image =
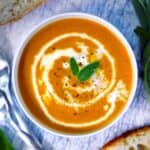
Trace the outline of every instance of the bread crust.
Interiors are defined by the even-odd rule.
[[[103,146],[101,150],[110,150],[110,148],[115,146],[116,145],[120,142],[129,137],[132,137],[140,135],[140,134],[146,132],[144,133],[150,132],[150,126],[144,126],[146,127],[142,127],[134,130],[131,130],[127,132],[116,138],[109,142],[105,145]]]
[[[32,7],[29,8],[21,12],[18,16],[14,18],[12,16],[12,19],[10,19],[7,21],[3,23],[0,22],[0,26],[5,25],[9,23],[15,22],[16,21],[20,19],[29,13],[34,9],[41,5],[42,4],[48,0],[38,0],[38,2],[33,4]]]

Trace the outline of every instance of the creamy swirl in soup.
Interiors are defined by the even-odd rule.
[[[35,34],[27,44],[24,49],[20,62],[18,72],[19,85],[24,104],[35,118],[45,126],[65,132],[79,133],[86,132],[100,128],[102,128],[113,121],[123,110],[128,100],[132,86],[132,68],[128,54],[126,49],[122,43],[112,32],[102,25],[98,24],[98,23],[83,19],[62,19],[64,20],[57,21],[48,25]],[[99,61],[101,65],[93,75],[86,81],[80,82],[76,76],[74,76],[71,70],[69,62],[71,57],[74,57],[80,69],[92,62]]]

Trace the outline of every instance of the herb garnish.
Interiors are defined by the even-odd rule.
[[[134,6],[136,12],[140,22],[141,26],[139,26],[135,29],[135,33],[140,37],[142,45],[143,45],[144,49],[142,55],[143,53],[143,58],[144,74],[144,81],[146,90],[147,92],[149,102],[150,100],[150,0],[132,0],[132,2]]]
[[[78,79],[82,82],[88,80],[96,71],[100,66],[100,65],[99,61],[96,61],[87,65],[83,68],[81,69],[78,75]]]
[[[77,77],[80,82],[83,82],[89,79],[96,71],[100,66],[100,62],[98,61],[93,62],[85,66],[79,71],[79,68],[77,63],[75,59],[75,58],[72,57],[70,60],[70,67],[73,74],[77,76]]]
[[[79,73],[79,68],[77,63],[75,59],[75,58],[72,57],[70,60],[70,66],[73,74],[76,75]]]

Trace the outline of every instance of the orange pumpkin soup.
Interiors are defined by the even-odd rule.
[[[122,111],[127,103],[132,87],[133,74],[130,59],[126,49],[122,42],[114,35],[114,33],[102,25],[95,22],[84,19],[79,19],[75,18],[73,19],[65,19],[53,22],[40,30],[39,32],[34,35],[26,45],[20,60],[18,72],[19,89],[23,98],[23,102],[33,116],[43,125],[60,132],[75,133],[79,133],[90,132],[104,127],[112,122]],[[78,64],[80,69],[92,62],[96,61],[100,61],[100,66],[92,76],[87,80],[81,83],[78,79],[71,71],[69,62],[71,57],[74,57]]]

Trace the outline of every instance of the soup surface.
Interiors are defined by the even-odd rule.
[[[38,122],[49,128],[62,132],[75,133],[77,134],[99,129],[104,127],[113,121],[123,110],[129,98],[132,87],[133,74],[130,59],[126,49],[122,42],[115,36],[113,32],[109,30],[104,26],[92,21],[83,19],[73,18],[75,19],[65,19],[54,22],[41,29],[38,33],[36,33],[26,45],[22,54],[19,65],[18,74],[19,87],[23,100],[25,106]],[[69,62],[71,57],[75,57],[80,69],[92,62],[96,61],[100,61],[100,66],[94,74],[86,82],[80,82],[73,74],[70,68]]]

